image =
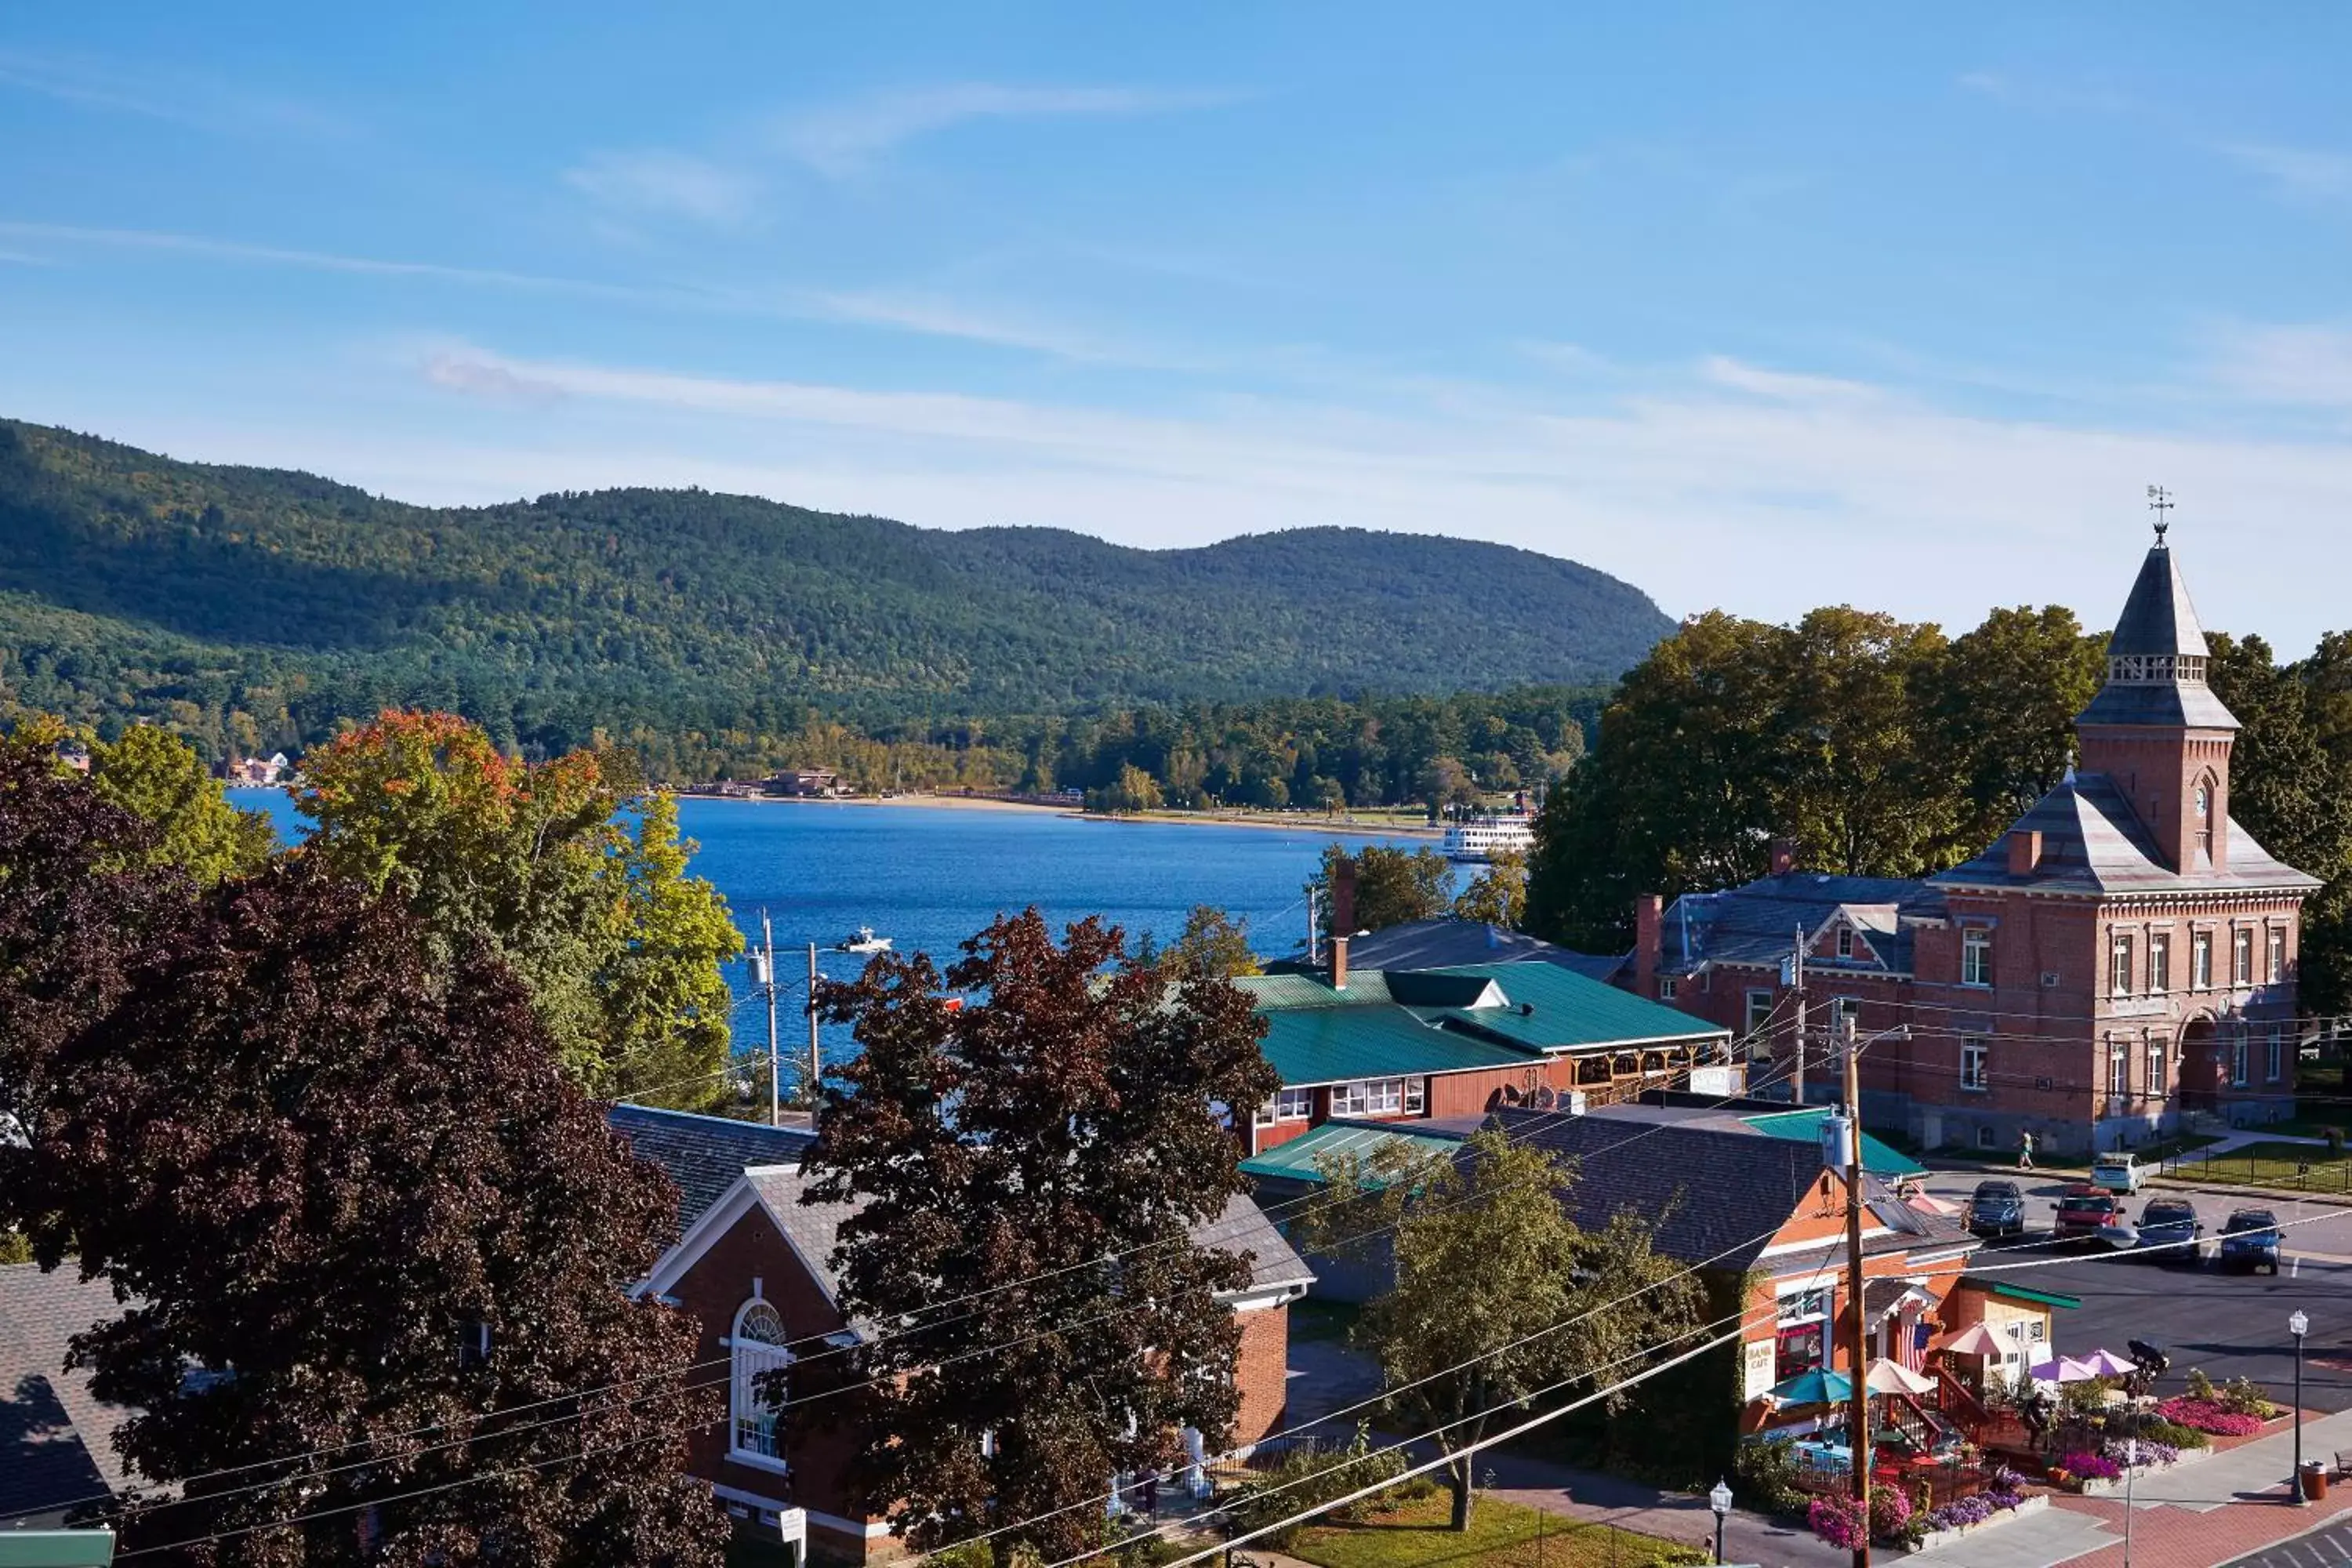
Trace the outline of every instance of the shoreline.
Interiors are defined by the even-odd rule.
[[[1078,821],[1109,825],[1155,823],[1186,826],[1209,826],[1358,837],[1385,837],[1439,840],[1444,830],[1421,823],[1381,824],[1347,818],[1329,818],[1302,814],[1288,817],[1278,814],[1160,811],[1110,815],[1086,812],[1063,804],[971,795],[908,792],[887,796],[810,797],[806,796],[722,796],[679,791],[676,798],[745,805],[884,808],[930,807],[946,809],[1051,814]]]

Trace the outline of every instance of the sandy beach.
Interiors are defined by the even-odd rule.
[[[1347,817],[1335,818],[1303,813],[1292,814],[1160,811],[1114,816],[1090,814],[1059,803],[1004,799],[992,796],[908,792],[888,796],[852,796],[835,798],[783,796],[719,797],[698,795],[692,798],[738,798],[752,804],[809,807],[920,807],[981,811],[1046,813],[1108,826],[1143,823],[1213,826],[1355,837],[1441,838],[1443,830],[1424,824],[1383,822]]]

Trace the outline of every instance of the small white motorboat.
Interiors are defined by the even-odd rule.
[[[836,944],[836,951],[852,953],[867,954],[889,951],[892,945],[892,938],[877,935],[871,927],[862,926]]]

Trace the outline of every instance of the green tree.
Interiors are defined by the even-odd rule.
[[[1334,872],[1342,860],[1352,860],[1356,868],[1355,924],[1358,931],[1379,931],[1393,925],[1442,917],[1451,909],[1452,864],[1441,854],[1425,847],[1411,850],[1371,845],[1353,850],[1337,843],[1326,847],[1318,876],[1308,885],[1309,897],[1315,898],[1320,929],[1331,930],[1329,889]]]
[[[97,797],[142,817],[157,829],[155,841],[145,852],[150,864],[178,865],[202,886],[249,873],[265,862],[276,846],[269,819],[231,805],[193,747],[180,738],[151,725],[131,725],[115,741],[91,742],[89,779]]]
[[[1454,900],[1452,912],[1456,919],[1516,930],[1526,917],[1528,866],[1526,856],[1501,850],[1490,856],[1487,865]]]
[[[826,1083],[819,1139],[807,1156],[812,1201],[856,1202],[835,1254],[850,1317],[898,1326],[866,1347],[875,1413],[859,1423],[867,1495],[890,1499],[893,1525],[921,1551],[1006,1525],[991,1544],[999,1563],[1030,1550],[1058,1558],[1097,1544],[1105,1477],[1171,1464],[1182,1426],[1222,1447],[1236,1412],[1234,1315],[1216,1297],[1249,1279],[1247,1260],[1190,1239],[1243,1188],[1223,1107],[1261,1105],[1278,1086],[1256,1043],[1264,1028],[1245,994],[1221,978],[1129,959],[1119,932],[1091,920],[1069,928],[1058,943],[1034,909],[979,932],[943,977],[925,954],[879,954],[854,983],[823,988],[824,1015],[853,1026],[862,1050]],[[928,1310],[944,1298],[961,1304],[944,1316]]]
[[[1328,1198],[1300,1217],[1300,1237],[1310,1248],[1360,1251],[1384,1240],[1394,1257],[1395,1285],[1368,1306],[1351,1337],[1378,1360],[1399,1430],[1439,1430],[1434,1442],[1451,1458],[1442,1472],[1453,1497],[1452,1529],[1467,1530],[1475,1494],[1475,1450],[1497,1415],[1592,1369],[1626,1361],[1696,1325],[1703,1298],[1694,1278],[1650,1252],[1645,1227],[1629,1217],[1593,1234],[1577,1226],[1558,1195],[1574,1175],[1545,1151],[1490,1129],[1473,1135],[1461,1153],[1418,1163],[1393,1156],[1368,1163],[1334,1159],[1322,1173]]]
[[[1416,789],[1432,822],[1456,811],[1475,807],[1478,800],[1477,787],[1462,763],[1453,756],[1436,756],[1421,772]]]
[[[674,808],[640,790],[633,767],[612,752],[576,752],[533,766],[508,759],[480,729],[448,714],[389,713],[307,756],[302,805],[318,824],[305,854],[400,903],[417,918],[437,952],[453,958],[470,940],[487,939],[523,980],[570,1072],[600,1093],[623,1094],[701,1070],[714,1081],[665,1091],[659,1097],[691,1104],[714,1099],[726,1050],[720,963],[741,950],[723,900],[707,881],[686,875],[689,847],[677,840]],[[622,819],[632,802],[640,807],[640,828],[633,837]]]
[[[1164,955],[1185,975],[1225,979],[1262,973],[1261,965],[1251,947],[1248,922],[1212,905],[1200,905],[1189,911],[1181,933]]]
[[[2074,755],[2074,717],[2095,697],[2105,669],[2105,638],[2084,635],[2073,611],[2053,605],[1994,609],[1978,627],[1954,639],[1923,676],[1929,757],[1959,788],[1958,810],[1946,859],[1966,858],[1991,843],[2024,811],[2061,782]]]
[[[28,1153],[0,1194],[51,1269],[70,1253],[133,1303],[75,1343],[99,1396],[134,1411],[117,1439],[126,1459],[160,1488],[130,1509],[122,1536],[130,1552],[217,1535],[186,1559],[233,1568],[337,1568],[446,1562],[717,1568],[727,1528],[703,1484],[684,1474],[688,1432],[721,1416],[724,1402],[692,1379],[698,1329],[685,1314],[627,1295],[675,1233],[675,1194],[658,1172],[627,1157],[593,1104],[561,1082],[526,992],[478,943],[445,966],[407,914],[310,864],[224,885],[140,962],[131,988],[56,1053],[58,1091],[28,1129]],[[386,1445],[385,1435],[427,1430],[433,1442]]]
[[[1780,692],[1769,731],[1782,764],[1774,771],[1780,784],[1769,805],[1771,825],[1798,838],[1818,868],[1853,875],[1907,877],[1936,869],[1951,841],[1958,816],[1950,780],[1926,751],[1919,688],[1944,651],[1944,639],[1935,626],[1907,625],[1889,616],[1837,606],[1812,611],[1790,632],[1775,638],[1777,658],[1770,672]]]
[[[2334,1014],[2352,1005],[2352,760],[2330,754],[2317,712],[2325,704],[2307,668],[2278,666],[2267,643],[2257,636],[2239,640],[2219,633],[2210,637],[2209,680],[2242,726],[2233,743],[2229,815],[2271,853],[2327,884],[2305,904],[2297,970],[2299,1000],[2305,1011]]]

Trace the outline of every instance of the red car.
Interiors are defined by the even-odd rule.
[[[2053,1227],[2055,1239],[2097,1239],[2127,1245],[2133,1237],[2117,1194],[2086,1184],[2070,1187],[2058,1201]]]

